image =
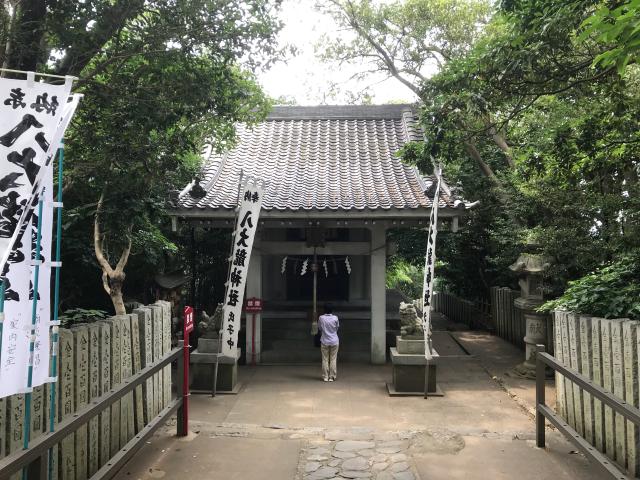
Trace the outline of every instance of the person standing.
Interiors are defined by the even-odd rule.
[[[327,304],[324,308],[324,314],[319,317],[318,323],[318,327],[321,331],[322,374],[324,382],[332,382],[336,380],[337,374],[337,356],[339,345],[339,338],[337,333],[339,328],[339,320],[337,316],[333,314],[333,309],[331,305]]]

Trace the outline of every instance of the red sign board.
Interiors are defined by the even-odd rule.
[[[183,329],[185,336],[194,330],[194,311],[193,307],[189,306],[185,306],[184,311],[184,329]]]
[[[262,300],[254,297],[246,300],[245,307],[245,311],[251,313],[257,313],[263,311]]]

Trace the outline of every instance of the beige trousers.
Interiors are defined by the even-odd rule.
[[[324,379],[335,378],[337,377],[337,357],[339,345],[325,345],[321,345],[322,361],[322,374]]]

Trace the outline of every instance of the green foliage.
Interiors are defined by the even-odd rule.
[[[113,268],[132,239],[131,257],[132,277],[130,295],[145,296],[154,273],[173,266],[173,256],[179,257],[178,237],[171,233],[166,214],[169,192],[185,185],[200,170],[200,149],[206,141],[218,152],[234,145],[236,122],[253,124],[266,116],[271,104],[256,82],[255,69],[265,68],[280,55],[274,38],[281,26],[275,14],[281,0],[214,1],[210,0],[92,0],[81,2],[63,0],[49,3],[46,9],[32,10],[30,5],[43,2],[17,2],[15,27],[9,32],[3,26],[0,33],[21,41],[9,52],[0,51],[0,61],[13,67],[80,76],[74,90],[85,94],[66,139],[64,240],[63,259],[72,259],[63,270],[63,306],[103,306],[101,272],[94,257],[94,225],[99,199],[103,199],[99,220],[99,245]],[[6,25],[6,18],[0,15],[0,25]]]
[[[105,319],[109,316],[107,311],[95,309],[72,308],[65,311],[59,318],[61,324],[64,328],[68,328],[80,323],[89,323]]]
[[[584,40],[593,37],[599,42],[607,45],[608,49],[597,56],[592,64],[596,67],[600,66],[605,68],[615,66],[619,74],[623,74],[628,64],[637,62],[640,51],[640,0],[628,0],[611,9],[609,2],[603,3],[594,14],[583,22],[583,30],[578,38]]]
[[[534,2],[505,1],[471,51],[462,58],[449,62],[439,73],[424,83],[421,97],[424,101],[423,122],[432,150],[443,163],[447,180],[463,185],[466,198],[482,202],[462,226],[459,235],[442,238],[438,253],[445,266],[440,272],[455,292],[472,297],[492,286],[513,284],[506,268],[515,259],[529,237],[536,237],[544,253],[554,260],[545,282],[548,295],[561,295],[569,281],[578,279],[639,246],[640,123],[636,112],[640,106],[640,74],[637,65],[628,65],[620,76],[610,64],[591,67],[598,56],[612,47],[597,41],[595,30],[578,37],[584,21],[593,13],[599,2],[542,0]],[[431,160],[418,156],[412,160],[426,171]]]
[[[562,296],[543,305],[542,310],[547,311],[555,309],[563,309],[575,312],[608,318],[623,318],[640,319],[640,251],[635,251],[624,256],[604,267],[577,280],[570,282],[568,287]]]
[[[388,2],[380,2],[372,0],[331,0],[327,2],[317,2],[318,8],[332,16],[338,26],[356,34],[331,38],[327,35],[316,48],[323,60],[340,64],[358,62],[362,65],[362,72],[358,76],[363,77],[374,72],[380,72],[398,79],[409,88],[417,92],[419,83],[429,76],[433,69],[468,52],[481,30],[481,26],[487,21],[491,3],[483,0],[468,0],[452,2],[447,0],[396,0]]]
[[[403,293],[409,299],[421,298],[422,295],[424,268],[417,266],[406,261],[400,258],[391,261],[387,268],[386,279],[386,287],[389,289],[395,289]]]

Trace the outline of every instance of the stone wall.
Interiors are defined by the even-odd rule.
[[[59,374],[56,389],[55,423],[65,419],[171,350],[171,308],[168,302],[160,301],[155,304],[135,309],[132,313],[60,330],[58,369]],[[129,441],[156,415],[171,401],[171,367],[167,366],[133,391],[96,416],[62,441],[56,448],[54,479],[69,480],[84,480],[90,477]],[[0,458],[23,447],[25,395],[16,395],[0,400]],[[51,384],[34,389],[32,396],[31,438],[35,439],[49,430]],[[16,474],[10,480],[19,480],[22,475]]]
[[[554,326],[555,357],[630,405],[639,407],[638,375],[640,340],[639,322],[626,319],[606,319],[558,311],[553,314]],[[580,435],[624,469],[634,478],[640,473],[639,431],[635,425],[560,375],[556,373],[556,410]]]

